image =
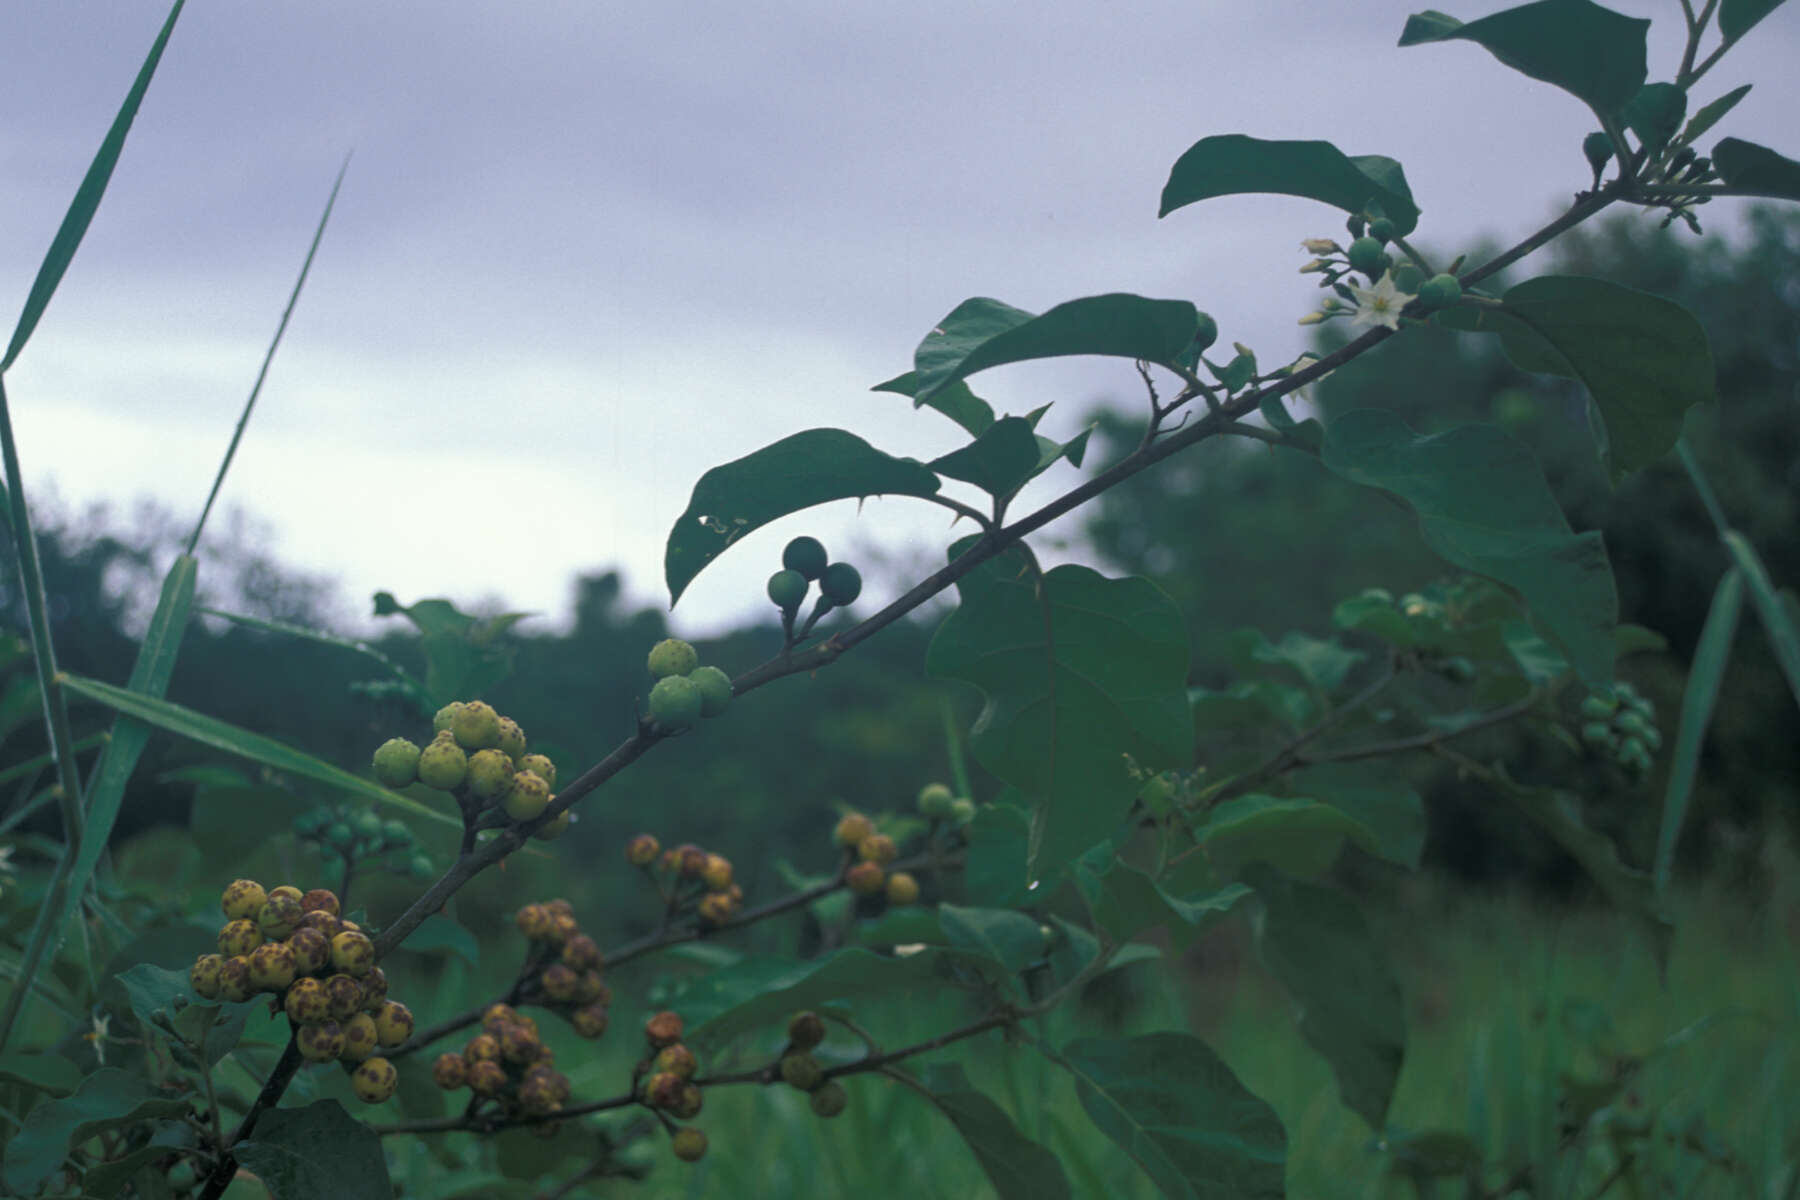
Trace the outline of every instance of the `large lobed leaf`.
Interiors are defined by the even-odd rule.
[[[1414,231],[1420,214],[1399,162],[1381,155],[1347,156],[1329,142],[1320,140],[1263,140],[1239,134],[1210,136],[1194,144],[1175,162],[1162,192],[1159,217],[1201,200],[1230,194],[1273,193],[1318,200],[1353,214],[1364,214],[1374,202],[1402,236]]]
[[[1610,683],[1615,653],[1616,587],[1599,533],[1574,534],[1545,482],[1541,468],[1525,445],[1493,425],[1465,425],[1437,435],[1419,436],[1387,410],[1366,409],[1349,411],[1329,424],[1322,458],[1327,467],[1346,479],[1393,493],[1416,510],[1427,545],[1454,565],[1491,578],[1516,592],[1529,607],[1534,625],[1551,639],[1590,686]]]
[[[815,429],[792,435],[746,456],[707,471],[696,484],[687,507],[670,532],[665,549],[665,577],[673,605],[697,574],[739,539],[777,518],[829,501],[880,495],[933,496],[940,488],[938,476],[922,463],[882,453],[854,434],[835,429]]]
[[[1648,20],[1628,17],[1587,0],[1539,0],[1466,23],[1432,9],[1409,17],[1399,40],[1399,46],[1462,39],[1481,45],[1508,67],[1572,93],[1603,115],[1618,115],[1646,81]]]
[[[1188,764],[1193,750],[1184,682],[1189,657],[1186,632],[1179,610],[1165,594],[1142,578],[1108,579],[1085,567],[1065,565],[1040,576],[1028,553],[1016,549],[997,556],[959,581],[961,604],[940,626],[926,654],[929,674],[969,681],[984,692],[987,701],[972,731],[971,748],[983,766],[1020,791],[1034,807],[1030,862],[1034,877],[1060,866],[1108,834],[1127,811],[1138,787],[1125,768],[1125,754],[1149,770]]]

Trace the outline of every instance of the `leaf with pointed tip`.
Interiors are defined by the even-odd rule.
[[[1376,844],[1373,834],[1346,811],[1308,798],[1246,794],[1218,803],[1194,834],[1215,871],[1223,878],[1241,878],[1252,863],[1269,863],[1294,876],[1315,877],[1322,876],[1335,860],[1346,838],[1373,852]]]
[[[973,484],[998,497],[1010,495],[1038,471],[1040,438],[1034,433],[1030,422],[1023,418],[1009,416],[999,420],[969,444],[926,464],[942,475]]]
[[[104,1132],[148,1118],[176,1118],[189,1110],[189,1100],[174,1096],[119,1068],[103,1068],[86,1077],[75,1091],[65,1098],[43,1102],[33,1107],[6,1145],[0,1177],[12,1195],[31,1195],[58,1168],[72,1148]]]
[[[1102,843],[1076,861],[1074,879],[1097,925],[1115,942],[1125,942],[1148,929],[1166,927],[1177,948],[1183,947],[1228,914],[1250,890],[1240,884],[1228,884],[1212,892],[1183,899],[1169,895],[1149,875],[1117,858],[1111,841]]]
[[[320,1100],[301,1108],[280,1108],[262,1113],[249,1139],[232,1147],[240,1165],[253,1173],[277,1200],[313,1200],[328,1196],[336,1200],[389,1200],[394,1194],[379,1136],[370,1126],[351,1117],[336,1100]]]
[[[80,1070],[68,1059],[44,1051],[35,1051],[28,1053],[0,1054],[0,1084],[18,1085],[56,1097],[67,1096],[80,1085],[82,1078]]]
[[[1416,229],[1419,213],[1398,161],[1379,155],[1347,156],[1330,142],[1319,140],[1262,140],[1237,133],[1204,138],[1185,151],[1173,166],[1160,198],[1159,218],[1196,201],[1220,196],[1251,193],[1290,195],[1320,201],[1352,214],[1363,214],[1375,203],[1403,237]]]
[[[1766,147],[1736,138],[1725,138],[1718,143],[1713,153],[1713,163],[1720,177],[1728,186],[1752,190],[1759,194],[1800,201],[1800,163]]]
[[[1363,409],[1345,413],[1328,424],[1322,462],[1340,477],[1396,494],[1416,511],[1426,543],[1452,564],[1495,580],[1519,595],[1530,609],[1534,625],[1566,654],[1582,678],[1592,686],[1611,682],[1618,597],[1603,543],[1597,533],[1574,534],[1546,484],[1541,467],[1524,444],[1492,425],[1465,425],[1435,436],[1416,436],[1397,416],[1385,410]]]
[[[964,830],[967,848],[964,882],[969,899],[979,904],[1000,907],[1017,904],[1025,898],[1030,880],[1028,860],[1031,831],[1030,818],[1023,810],[1010,804],[983,805]]]
[[[882,453],[854,434],[835,429],[816,429],[789,436],[746,456],[707,471],[696,484],[687,507],[670,532],[665,549],[665,577],[673,605],[696,576],[736,541],[775,519],[829,501],[880,495],[932,496],[941,488],[937,475],[921,462]]]
[[[870,390],[898,393],[914,398],[914,410],[924,405],[935,409],[955,422],[972,436],[978,437],[994,424],[995,417],[990,405],[975,394],[961,381],[936,390],[924,399],[919,399],[919,372],[910,371],[875,386]]]
[[[1729,41],[1735,41],[1751,28],[1784,2],[1784,0],[1722,0],[1718,18],[1720,32]]]
[[[1485,48],[1504,64],[1528,76],[1569,91],[1603,114],[1618,115],[1643,84],[1647,73],[1647,19],[1630,18],[1587,0],[1538,0],[1464,24],[1440,12],[1428,11],[1409,18],[1398,43],[1401,47],[1455,39],[1471,41]]]
[[[1021,1133],[1008,1114],[972,1084],[960,1064],[928,1064],[921,1074],[921,1082],[933,1104],[952,1122],[991,1181],[1000,1200],[1059,1200],[1073,1195],[1059,1159],[1049,1150]]]
[[[1323,765],[1305,768],[1288,774],[1287,781],[1295,792],[1342,810],[1368,832],[1367,840],[1357,840],[1374,855],[1415,871],[1420,866],[1426,833],[1426,819],[1421,796],[1386,770],[1362,768],[1352,765]]]
[[[1246,878],[1266,906],[1266,916],[1259,932],[1259,942],[1266,965],[1300,1007],[1301,1035],[1327,1060],[1336,1076],[1344,1102],[1378,1132],[1383,1130],[1405,1051],[1404,1009],[1400,990],[1356,903],[1340,891],[1297,881],[1264,864],[1248,869]]]
[[[1045,955],[1046,943],[1038,921],[1024,913],[1010,909],[970,908],[949,904],[939,904],[938,915],[943,933],[951,944],[988,957],[1014,974]]]
[[[973,298],[956,307],[922,341],[915,353],[917,398],[927,403],[935,393],[978,371],[1005,364],[1064,356],[1091,355],[1126,357],[1170,366],[1193,339],[1198,326],[1198,312],[1189,301],[1153,300],[1131,294],[1115,293],[1067,301],[1038,316],[990,298]]]
[[[1682,144],[1690,144],[1702,134],[1709,130],[1745,97],[1753,86],[1745,83],[1701,108],[1688,122],[1681,134]]]
[[[995,557],[957,582],[962,604],[941,624],[926,654],[927,673],[967,681],[985,692],[986,703],[972,731],[971,749],[983,766],[1019,790],[1034,808],[1030,865],[1035,878],[1061,865],[1109,834],[1129,808],[1138,787],[1123,766],[1127,754],[1148,770],[1186,764],[1192,757],[1192,735],[1184,682],[1188,660],[1187,635],[1179,610],[1161,589],[1140,578],[1112,580],[1082,566],[1064,565],[1040,576],[1032,557],[1016,548]],[[951,547],[953,559],[969,542]]]
[[[1778,665],[1782,669],[1796,703],[1800,703],[1800,620],[1796,620],[1793,594],[1789,592],[1778,592],[1759,553],[1748,539],[1736,531],[1724,530],[1720,536],[1738,571],[1743,575],[1750,599],[1757,613]]]
[[[1184,1033],[1163,1032],[1122,1039],[1083,1038],[1070,1043],[1053,1060],[1075,1075],[1080,1102],[1093,1124],[1120,1146],[1171,1200],[1277,1200],[1284,1195],[1286,1137],[1279,1118],[1266,1103],[1247,1090],[1222,1060],[1201,1040]]]
[[[1720,579],[1695,650],[1683,699],[1669,766],[1654,867],[1654,885],[1658,895],[1666,895],[1672,872],[1674,853],[1696,776],[1701,749],[1730,653],[1742,606],[1743,575],[1735,566]]]

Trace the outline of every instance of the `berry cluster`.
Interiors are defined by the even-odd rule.
[[[461,1053],[445,1052],[433,1064],[433,1081],[445,1091],[468,1087],[476,1096],[499,1102],[501,1112],[510,1117],[520,1115],[543,1116],[559,1112],[570,1097],[570,1081],[554,1067],[554,1052],[540,1039],[536,1021],[505,1004],[494,1004],[482,1016],[482,1032],[471,1038]],[[555,1132],[556,1123],[547,1123],[539,1128],[547,1136]]]
[[[676,1120],[689,1120],[698,1115],[703,1105],[702,1089],[693,1081],[699,1066],[697,1057],[681,1040],[684,1029],[683,1019],[675,1012],[661,1011],[647,1019],[644,1029],[649,1053],[636,1067],[634,1073],[638,1094],[643,1104]],[[677,1157],[690,1162],[699,1160],[707,1151],[706,1134],[695,1127],[671,1128],[671,1145]]]
[[[810,1105],[816,1116],[829,1119],[840,1115],[848,1105],[847,1091],[838,1082],[826,1078],[823,1066],[812,1052],[823,1042],[826,1032],[824,1022],[816,1012],[805,1011],[792,1016],[788,1026],[788,1045],[779,1059],[778,1069],[783,1081],[795,1088],[809,1094]]]
[[[348,865],[378,860],[377,864],[422,880],[435,875],[435,867],[429,855],[417,850],[411,830],[403,822],[393,819],[384,821],[373,811],[340,805],[321,804],[294,819],[294,831],[303,841],[311,844],[328,864],[340,859]]]
[[[543,813],[554,798],[556,767],[546,755],[529,753],[525,735],[519,725],[483,701],[453,701],[434,715],[434,739],[422,749],[405,738],[388,739],[373,755],[374,776],[386,786],[398,789],[417,783],[454,794],[467,817],[492,811],[518,823],[533,820]],[[566,830],[572,818],[567,810],[535,832],[537,838],[550,841]]]
[[[1580,712],[1585,721],[1581,728],[1582,740],[1599,750],[1610,753],[1623,768],[1638,775],[1647,774],[1652,766],[1652,754],[1661,747],[1662,737],[1654,721],[1654,706],[1628,683],[1617,682],[1610,697],[1594,693],[1582,701]]]
[[[733,866],[729,859],[690,843],[664,850],[656,836],[646,833],[634,837],[626,848],[627,861],[640,869],[659,875],[656,883],[672,914],[678,913],[691,904],[703,924],[713,927],[724,926],[742,909],[744,890],[733,880]]]
[[[590,1040],[599,1038],[607,1029],[611,992],[601,976],[603,957],[594,939],[581,931],[568,900],[557,899],[524,905],[515,916],[516,927],[531,941],[531,950],[517,993],[521,1000],[553,1010],[566,1018],[579,1037]]]
[[[689,643],[680,639],[671,638],[658,642],[649,653],[646,666],[656,681],[648,697],[648,715],[662,733],[678,733],[693,729],[702,719],[722,715],[734,695],[730,678],[719,667],[699,665],[697,650]]]
[[[829,563],[825,547],[815,538],[801,536],[789,542],[782,554],[783,569],[772,575],[767,583],[767,595],[781,611],[784,631],[791,641],[796,635],[793,623],[813,581],[818,583],[820,594],[813,611],[797,636],[804,636],[816,622],[834,607],[848,606],[859,596],[862,585],[860,573],[852,564],[841,562]]]
[[[190,983],[201,998],[241,1002],[260,992],[271,992],[291,1020],[299,1053],[310,1062],[341,1061],[351,1073],[354,1092],[367,1103],[382,1103],[393,1094],[399,1077],[392,1063],[374,1052],[403,1044],[412,1035],[414,1019],[406,1005],[388,998],[387,977],[375,963],[374,943],[355,923],[341,917],[338,896],[325,888],[305,892],[288,884],[267,891],[256,881],[240,878],[224,889],[220,906],[228,921],[218,932],[219,953],[199,956],[190,971]]]
[[[849,890],[859,896],[872,897],[884,895],[891,905],[908,905],[916,902],[919,896],[919,882],[909,873],[901,871],[889,872],[887,868],[898,855],[898,846],[892,838],[877,831],[871,819],[859,812],[849,812],[838,821],[834,830],[834,840],[845,848],[851,860],[845,871],[844,881]]]

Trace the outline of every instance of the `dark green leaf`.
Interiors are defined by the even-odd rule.
[[[1126,753],[1148,770],[1186,764],[1192,757],[1192,736],[1184,683],[1188,659],[1187,636],[1179,610],[1165,594],[1143,579],[1110,580],[1085,567],[1065,564],[1040,577],[1030,556],[1016,549],[995,557],[958,582],[962,602],[938,630],[926,655],[930,675],[962,679],[982,689],[987,701],[970,737],[973,753],[983,766],[1021,791],[1034,807],[1030,866],[1036,876],[1056,868],[1108,834],[1128,809],[1138,787],[1123,766]]]
[[[1266,866],[1251,867],[1247,877],[1267,909],[1258,937],[1265,962],[1300,1008],[1299,1028],[1304,1038],[1332,1065],[1344,1102],[1378,1132],[1382,1130],[1405,1052],[1404,1010],[1400,990],[1356,903],[1342,892],[1293,880]]]
[[[1065,459],[1072,465],[1078,467],[1082,464],[1087,443],[1095,427],[1091,425],[1067,441],[1059,443],[1040,434],[1035,438],[1039,453],[1037,464],[1032,474],[1036,475],[1047,469],[1059,460]]]
[[[1285,668],[1296,678],[1323,693],[1330,693],[1340,687],[1350,670],[1368,656],[1362,652],[1347,649],[1331,641],[1316,638],[1294,631],[1286,633],[1279,644],[1271,644],[1259,629],[1245,628],[1233,631],[1230,642],[1233,666],[1241,672],[1253,671],[1257,666],[1273,666]]]
[[[1800,622],[1796,621],[1790,595],[1783,603],[1783,594],[1778,593],[1759,554],[1749,540],[1735,531],[1726,530],[1721,537],[1737,569],[1742,575],[1752,602],[1775,657],[1785,676],[1796,703],[1800,705]]]
[[[1353,214],[1364,214],[1374,202],[1403,236],[1415,230],[1419,214],[1399,163],[1382,155],[1347,156],[1327,141],[1270,141],[1237,134],[1206,137],[1189,148],[1175,163],[1161,195],[1159,217],[1203,199],[1232,194],[1266,193],[1296,196],[1326,203]]]
[[[991,406],[970,391],[966,384],[960,382],[938,389],[922,400],[917,398],[919,375],[917,371],[910,371],[875,386],[870,390],[899,393],[914,398],[914,410],[922,406],[928,406],[948,416],[972,436],[978,437],[994,424],[995,418]]]
[[[1170,366],[1191,341],[1199,324],[1197,310],[1187,301],[1152,300],[1133,295],[1116,293],[1070,300],[1038,316],[988,298],[968,299],[946,316],[915,350],[918,397],[928,402],[933,393],[979,371],[1008,363],[1075,355],[1104,355],[1144,360]]]
[[[1722,0],[1719,11],[1718,22],[1721,33],[1727,40],[1735,41],[1781,4],[1785,0]]]
[[[1008,803],[982,806],[964,831],[968,847],[964,877],[967,894],[972,901],[985,906],[1002,907],[1017,904],[1025,898],[1030,880],[1028,866],[1030,819],[1022,809]]]
[[[255,1174],[278,1200],[388,1200],[394,1195],[379,1137],[369,1126],[352,1118],[336,1100],[319,1100],[303,1108],[267,1110],[258,1121],[249,1140],[238,1144],[233,1151],[240,1164]]]
[[[930,1064],[924,1069],[921,1080],[931,1099],[962,1135],[993,1185],[1000,1200],[1056,1200],[1073,1195],[1059,1159],[1045,1147],[1024,1136],[1007,1113],[975,1087],[958,1064]]]
[[[1627,105],[1623,115],[1628,126],[1651,155],[1658,154],[1676,134],[1686,113],[1687,95],[1684,89],[1672,83],[1651,83],[1643,86]]]
[[[1397,606],[1392,595],[1382,589],[1370,589],[1357,596],[1348,598],[1338,603],[1333,612],[1332,624],[1340,630],[1362,632],[1377,637],[1398,649],[1408,649],[1417,644],[1418,635],[1413,623]]]
[[[1465,1177],[1480,1169],[1483,1160],[1480,1148],[1467,1133],[1449,1130],[1433,1130],[1410,1134],[1400,1134],[1384,1139],[1384,1148],[1389,1159],[1388,1174],[1420,1180],[1444,1177]]]
[[[78,1087],[82,1077],[79,1069],[69,1060],[47,1052],[0,1054],[0,1083],[20,1085],[56,1097],[66,1096]]]
[[[1212,1049],[1188,1034],[1169,1032],[1122,1039],[1080,1039],[1066,1046],[1058,1062],[1076,1076],[1079,1099],[1092,1122],[1133,1158],[1165,1196],[1181,1200],[1277,1200],[1284,1195],[1286,1137],[1279,1119],[1268,1105],[1248,1091]]]
[[[185,971],[172,970],[149,963],[141,963],[116,976],[125,991],[133,1011],[142,1025],[147,1028],[160,1028],[165,1018],[196,1000]]]
[[[1746,96],[1752,85],[1746,84],[1736,88],[1701,108],[1688,122],[1681,135],[1681,142],[1689,144],[1709,130]]]
[[[1202,735],[1261,726],[1271,717],[1296,730],[1309,726],[1320,715],[1319,701],[1306,688],[1272,681],[1249,681],[1220,692],[1199,688],[1190,689],[1188,693],[1196,731]]]
[[[1502,639],[1514,661],[1524,676],[1534,684],[1545,684],[1568,671],[1568,661],[1545,641],[1527,623],[1520,621],[1507,621],[1500,626]]]
[[[5,354],[0,360],[0,373],[11,366],[33,332],[84,237],[105,192],[129,132],[185,1],[176,0],[86,173],[41,264]]]
[[[1038,438],[1025,418],[1008,416],[998,421],[968,445],[932,461],[928,465],[939,474],[974,484],[996,496],[1008,496],[1037,472],[1040,455]]]
[[[1759,194],[1800,201],[1800,163],[1763,146],[1735,138],[1724,138],[1714,149],[1713,162],[1723,182],[1732,187],[1752,190]]]
[[[35,1105],[6,1146],[0,1177],[13,1195],[30,1195],[61,1165],[71,1147],[108,1130],[146,1118],[174,1118],[189,1110],[186,1098],[174,1098],[140,1078],[118,1068],[104,1068],[87,1077],[69,1097]]]
[[[1369,833],[1368,840],[1359,838],[1357,843],[1382,859],[1416,870],[1420,864],[1426,833],[1426,819],[1421,795],[1387,771],[1328,765],[1307,768],[1288,774],[1288,783],[1297,794],[1307,796],[1344,811]]]
[[[1539,0],[1464,24],[1434,10],[1410,17],[1397,44],[1403,46],[1454,39],[1469,40],[1484,47],[1505,65],[1574,94],[1602,114],[1617,115],[1646,81],[1648,19],[1630,18],[1586,0]]]
[[[1046,949],[1046,939],[1037,919],[1012,909],[967,908],[950,904],[939,904],[938,915],[941,929],[950,943],[993,960],[1014,974],[1043,957]]]
[[[82,1195],[92,1197],[112,1197],[126,1194],[124,1189],[134,1175],[152,1163],[169,1155],[169,1146],[153,1144],[136,1149],[119,1158],[90,1166],[82,1178]]]
[[[829,501],[878,495],[933,496],[940,488],[938,477],[921,462],[887,455],[851,433],[835,429],[814,429],[787,437],[742,458],[707,471],[696,484],[688,506],[671,531],[665,550],[665,576],[673,604],[700,571],[739,539],[775,519]]]
[[[1124,942],[1151,928],[1165,927],[1179,949],[1230,912],[1249,890],[1240,884],[1229,884],[1214,892],[1180,900],[1164,892],[1148,874],[1117,859],[1111,842],[1104,842],[1077,860],[1074,877],[1096,925],[1115,942]]]
[[[1363,409],[1349,412],[1329,423],[1323,457],[1326,466],[1344,478],[1396,494],[1416,511],[1427,545],[1455,566],[1487,576],[1513,590],[1529,606],[1534,624],[1568,656],[1583,679],[1591,685],[1611,683],[1618,598],[1603,544],[1598,533],[1573,534],[1545,481],[1542,470],[1527,447],[1493,425],[1466,425],[1435,436],[1415,436],[1397,416],[1385,410]]]
[[[1522,369],[1577,378],[1588,388],[1604,420],[1608,460],[1615,481],[1660,459],[1676,444],[1688,407],[1714,399],[1714,366],[1705,332],[1691,313],[1673,301],[1596,278],[1545,276],[1524,282],[1506,292],[1504,314],[1520,323],[1501,322],[1502,343],[1508,354]]]
[[[1224,878],[1239,878],[1252,863],[1266,862],[1295,875],[1319,877],[1333,864],[1346,837],[1374,852],[1374,836],[1345,811],[1307,798],[1247,794],[1220,803],[1209,813],[1207,822],[1195,832],[1213,869]]]

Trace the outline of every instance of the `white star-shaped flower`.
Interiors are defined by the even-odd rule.
[[[92,1030],[82,1037],[93,1045],[99,1065],[104,1066],[105,1043],[109,1035],[111,1015],[96,1013],[92,1018]]]
[[[1379,325],[1398,331],[1401,310],[1416,297],[1398,290],[1391,274],[1386,274],[1372,288],[1366,289],[1350,285],[1359,307],[1349,322],[1352,329]]]

